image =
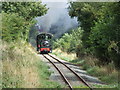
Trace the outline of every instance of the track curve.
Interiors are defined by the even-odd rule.
[[[82,81],[83,84],[87,86],[90,90],[93,90],[93,88],[80,76],[74,71],[64,63],[62,62],[58,59],[49,54],[46,54],[58,62],[63,65],[68,69],[81,81]],[[60,74],[65,82],[71,90],[73,89],[72,85],[70,83],[68,79],[67,81],[67,78],[65,76],[60,70],[54,63],[54,62],[51,61],[47,56],[43,55],[51,64],[52,62],[52,64],[57,70]]]

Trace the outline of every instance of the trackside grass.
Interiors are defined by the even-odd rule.
[[[117,90],[118,86],[119,86],[118,83],[119,75],[118,77],[118,72],[115,68],[113,64],[111,63],[105,66],[103,66],[99,65],[99,63],[97,59],[90,56],[86,56],[85,58],[80,59],[76,57],[74,53],[71,53],[69,54],[65,52],[63,52],[59,49],[55,49],[54,51],[53,49],[53,54],[54,54],[60,58],[64,60],[68,61],[79,66],[84,70],[85,70],[91,75],[99,78],[102,82],[106,83],[106,85],[96,85],[98,84],[91,85],[95,88],[115,88],[115,90]],[[80,86],[75,86],[78,87],[82,87]]]
[[[60,88],[61,86],[57,83],[49,80],[49,75],[50,77],[51,72],[48,71],[48,68],[45,63],[40,60],[40,58],[37,54],[28,43],[23,42],[9,43],[3,42],[2,46],[0,46],[0,48],[2,51],[2,86],[0,87],[5,88]]]

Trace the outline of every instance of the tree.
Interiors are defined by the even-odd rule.
[[[93,27],[94,26],[96,21],[97,21],[100,16],[101,18],[101,12],[100,12],[103,5],[103,3],[95,3],[91,2],[93,3],[88,3],[74,2],[70,2],[69,11],[69,15],[72,17],[77,17],[78,19],[78,21],[81,27],[84,31],[82,39],[83,43],[83,45],[85,48],[89,48],[90,46],[89,41],[89,37],[91,29],[91,27]]]
[[[47,8],[44,7],[47,5],[42,5],[41,2],[3,2],[2,5],[2,11],[4,11],[6,13],[18,13],[18,15],[23,17],[27,20],[31,20],[36,17],[38,16],[42,16],[43,15],[47,12]]]
[[[2,34],[3,32],[2,38],[5,40],[18,40],[18,37],[20,40],[20,38],[24,40],[28,41],[28,36],[31,25],[35,24],[34,18],[38,16],[41,16],[45,14],[47,10],[48,9],[44,6],[46,5],[42,5],[41,2],[3,2],[2,5],[3,6],[2,9],[3,18],[2,21],[3,19]]]
[[[69,33],[66,33],[59,39],[55,42],[54,43],[54,47],[57,48],[59,47],[60,48],[64,51],[69,52],[67,53],[73,52],[77,52],[78,53],[80,49],[79,50],[77,49],[78,45],[81,45],[82,48],[82,41],[81,41],[83,30],[80,29],[82,28],[78,28],[73,30]]]
[[[3,17],[2,15],[2,39],[9,42],[17,40],[22,38],[26,38],[25,37],[24,33],[25,35],[25,31],[26,27],[24,27],[25,23],[27,23],[25,19],[24,18],[19,16],[19,15],[14,13],[10,14],[2,13]],[[28,29],[26,30],[29,30],[29,27],[27,27]]]
[[[108,63],[112,61],[113,62],[114,62],[116,67],[119,68],[120,64],[118,55],[119,56],[120,55],[119,50],[120,52],[120,20],[119,22],[120,14],[120,3],[107,3],[105,8],[103,10],[104,13],[102,18],[101,19],[100,17],[98,22],[96,22],[95,27],[92,28],[91,33],[89,38],[90,38],[91,45],[92,45],[91,47],[93,51],[94,55],[95,55],[102,60],[103,63]],[[113,7],[110,7],[111,6]]]
[[[120,2],[116,2],[100,3],[87,3],[75,2],[71,2],[70,4],[69,11],[69,15],[72,17],[77,17],[80,24],[80,25],[84,31],[82,39],[84,50],[84,52],[86,52],[95,56],[104,64],[108,64],[110,62],[114,62],[116,67],[119,67],[120,65],[117,63],[120,63],[119,61],[120,49],[120,14]]]

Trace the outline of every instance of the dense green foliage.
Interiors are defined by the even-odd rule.
[[[109,11],[107,12],[104,12],[104,17],[99,19],[99,21],[94,24],[96,25],[92,28],[89,39],[93,52],[97,57],[106,62],[110,62],[113,61],[116,63],[114,64],[118,64],[115,66],[119,66],[118,63],[119,65],[119,60],[118,62],[119,58],[118,56],[119,52],[118,54],[120,47],[120,21],[117,20],[120,18],[119,3],[109,3],[111,4],[107,4],[107,6],[105,8],[106,11]],[[114,7],[109,7],[112,6]],[[116,10],[117,9],[119,10]],[[109,18],[106,18],[107,17]]]
[[[93,23],[98,20],[98,17],[102,16],[98,13],[101,11],[97,9],[100,9],[102,6],[102,4],[96,3],[86,3],[76,2],[72,3],[71,1],[69,8],[69,15],[72,17],[77,17],[78,19],[78,21],[80,25],[84,31],[84,33],[82,34],[84,34],[82,39],[83,41],[84,47],[89,47],[89,43],[87,41],[91,30],[91,26],[92,28],[95,24]]]
[[[41,2],[3,2],[2,5],[2,10],[6,13],[18,13],[20,17],[21,15],[23,17],[27,20],[30,20],[38,16],[40,16],[46,13],[47,9],[46,10],[45,5],[42,5]]]
[[[68,37],[73,38],[71,37],[77,37],[77,38],[78,39],[82,41],[79,45],[75,43],[79,42],[75,40],[70,41],[73,42],[70,44],[75,44],[76,48],[76,52],[78,57],[85,56],[83,55],[88,55],[88,54],[96,56],[103,64],[107,64],[111,62],[114,62],[115,65],[118,69],[120,62],[119,63],[120,49],[120,19],[119,21],[120,15],[120,2],[116,2],[100,3],[88,3],[74,2],[70,2],[69,11],[69,15],[72,17],[77,17],[78,21],[80,26],[83,31],[83,33],[79,34],[83,37],[81,38],[78,37],[73,35],[74,36],[69,36],[70,35],[69,33]],[[64,44],[66,40],[65,41],[64,35],[61,40],[62,40]],[[69,47],[62,49],[64,50],[68,48]],[[63,44],[61,44],[60,42],[61,48]],[[76,31],[77,33],[77,30]]]
[[[68,34],[69,33],[65,33],[62,37],[63,38],[57,39],[54,43],[54,48],[58,48],[56,47],[60,46],[58,47],[64,51],[69,52],[75,52],[77,48],[77,47],[79,44],[82,48],[82,43],[81,42],[83,41],[81,41],[83,30],[80,29],[82,28],[77,28],[79,29],[72,30],[72,32]]]
[[[3,40],[10,41],[14,41],[20,39],[21,39],[25,38],[23,39],[27,38],[26,34],[27,35],[26,33],[29,31],[29,27],[31,27],[27,25],[26,27],[26,25],[28,22],[22,17],[17,14],[13,13],[10,14],[2,13],[3,16],[2,17],[3,21],[2,19],[2,28],[3,32],[2,30],[2,36]]]
[[[46,13],[47,9],[44,4],[43,6],[41,3],[42,2],[3,2],[2,5],[2,18],[3,16],[2,21],[2,39],[10,42],[13,41],[15,41],[19,39],[22,39],[27,41],[28,40],[28,36],[30,28],[34,23],[35,25],[35,21],[33,19],[38,16],[44,15]]]

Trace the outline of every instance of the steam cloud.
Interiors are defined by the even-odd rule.
[[[77,18],[71,18],[68,13],[67,9],[68,5],[66,2],[46,2],[42,4],[46,4],[49,9],[46,15],[45,15],[41,17],[37,17],[36,20],[38,21],[37,26],[38,27],[40,32],[48,32],[54,34],[55,38],[56,37],[62,36],[61,35],[69,30],[78,26]]]

